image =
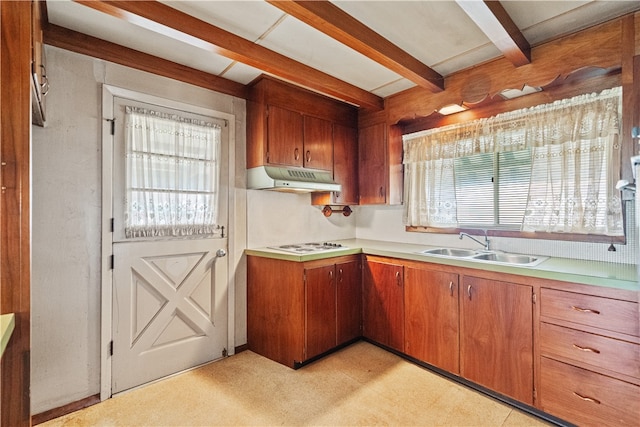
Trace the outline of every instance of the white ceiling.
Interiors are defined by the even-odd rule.
[[[414,83],[269,4],[261,0],[211,1],[162,1],[167,5],[353,85],[381,97],[385,97],[414,86]],[[420,61],[444,76],[500,56],[501,53],[455,1],[397,1],[387,0],[369,1],[339,0],[334,4]],[[189,44],[171,37],[162,32],[150,30],[69,0],[47,0],[48,19],[50,23],[121,45],[241,83],[247,84],[264,72],[253,67],[238,63],[212,52],[211,45],[194,40]],[[587,1],[501,1],[502,5],[531,46],[640,9],[640,1]]]

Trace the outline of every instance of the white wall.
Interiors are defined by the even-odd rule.
[[[33,145],[32,282],[31,286],[32,314],[31,387],[32,413],[36,414],[100,393],[100,319],[101,267],[100,256],[101,232],[101,96],[103,83],[236,115],[236,177],[233,198],[236,209],[235,221],[237,230],[230,244],[237,262],[230,272],[236,280],[235,345],[246,344],[246,276],[242,254],[246,243],[245,148],[246,117],[244,100],[221,94],[52,47],[46,45],[47,69],[51,89],[47,97],[47,123],[45,128],[33,127]]]
[[[311,206],[310,194],[296,194],[259,190],[247,190],[247,247],[256,248],[283,244],[334,240],[354,238],[356,234],[356,219],[354,214],[348,217],[335,213],[326,218],[321,211],[322,206]]]

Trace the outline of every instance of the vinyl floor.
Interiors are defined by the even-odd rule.
[[[416,365],[369,343],[361,341],[297,370],[293,370],[249,351],[241,353],[119,395],[100,403],[42,424],[47,427],[62,426],[547,426],[546,422]]]

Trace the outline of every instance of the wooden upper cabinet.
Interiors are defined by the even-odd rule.
[[[359,136],[358,140],[359,148],[359,201],[361,205],[374,204],[385,204],[387,191],[386,154],[386,132],[384,123],[379,123],[374,125],[359,129]]]
[[[304,116],[303,123],[304,121],[303,148],[304,153],[303,158],[303,165],[307,168],[327,170],[333,171],[333,127],[330,121],[325,120],[310,116]]]
[[[496,281],[475,277],[465,276],[461,287],[460,304],[460,376],[529,405],[533,405],[533,304],[532,300],[533,290],[531,286]]]
[[[272,165],[303,166],[303,117],[300,113],[275,106],[269,105],[267,108],[267,129],[266,160],[267,164]]]
[[[312,194],[312,204],[317,205],[356,205],[359,203],[358,198],[358,150],[357,128],[334,123],[333,128],[333,165],[334,181],[342,185],[342,190],[339,192],[325,193],[316,193]]]
[[[363,205],[376,204],[382,204],[395,205],[402,204],[403,178],[402,153],[402,138],[400,129],[396,126],[389,126],[382,121],[359,128],[358,144],[359,160],[359,204]]]
[[[264,165],[283,165],[333,171],[333,125],[357,127],[357,111],[354,107],[271,78],[263,75],[251,85],[247,102],[247,169]]]
[[[333,127],[334,141],[334,180],[338,183],[342,185],[342,191],[334,193],[333,204],[340,204],[345,205],[354,204],[358,204],[358,158],[357,129],[337,124]]]

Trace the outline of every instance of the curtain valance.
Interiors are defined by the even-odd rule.
[[[403,143],[405,164],[429,160],[461,157],[479,153],[513,151],[558,144],[585,139],[606,138],[613,134],[617,135],[619,131],[618,111],[620,102],[621,88],[617,87],[597,94],[587,94],[542,105],[513,111],[465,123],[452,125],[406,136]]]

